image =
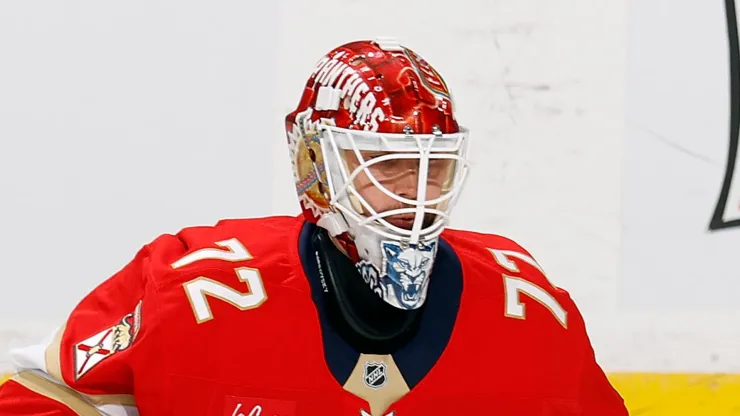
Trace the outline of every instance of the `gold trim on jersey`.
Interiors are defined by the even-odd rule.
[[[82,416],[92,415],[99,416],[100,413],[95,406],[113,405],[134,407],[136,405],[134,395],[125,394],[88,395],[78,392],[66,386],[59,384],[31,371],[24,371],[11,376],[9,380],[17,382],[28,389],[36,393],[54,400],[65,405],[78,414]]]
[[[79,416],[100,416],[100,413],[95,406],[86,401],[76,392],[69,388],[53,382],[39,375],[29,371],[26,371],[16,374],[9,379],[38,394],[63,404]]]
[[[84,395],[89,401],[97,406],[111,405],[128,406],[136,406],[135,399],[133,395],[123,394],[109,394],[105,395]]]
[[[61,369],[61,359],[60,355],[61,351],[61,343],[63,335],[66,329],[66,324],[58,329],[51,342],[47,347],[45,351],[45,359],[46,373],[58,380],[64,380]]]

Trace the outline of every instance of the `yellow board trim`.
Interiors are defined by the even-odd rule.
[[[646,373],[614,373],[609,375],[609,379],[624,398],[632,416],[740,416],[740,374],[688,374],[682,373],[668,374]],[[0,375],[0,383],[6,381],[11,375]]]
[[[645,373],[615,373],[609,375],[609,379],[624,398],[632,416],[735,416],[740,415],[740,374],[689,374],[681,373],[667,374]]]

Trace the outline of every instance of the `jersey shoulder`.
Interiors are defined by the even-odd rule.
[[[469,310],[461,312],[461,316],[469,316],[471,328],[483,327],[496,329],[482,335],[475,333],[476,344],[486,346],[477,352],[484,355],[495,351],[513,361],[528,360],[532,366],[520,369],[519,375],[526,378],[534,373],[551,375],[568,374],[571,380],[575,380],[589,347],[589,341],[583,319],[575,303],[567,291],[551,283],[542,267],[526,249],[511,239],[503,236],[465,231],[452,230],[447,234],[442,234],[455,251],[462,266],[464,291],[462,305]],[[502,337],[516,341],[517,346],[513,351],[500,342]],[[552,351],[561,351],[558,360],[552,360]],[[486,357],[482,356],[478,360],[485,363]],[[507,362],[496,362],[505,367]]]
[[[579,310],[567,291],[551,282],[544,269],[531,253],[512,239],[499,235],[460,230],[446,230],[443,236],[455,251],[462,265],[465,278],[465,284],[476,289],[475,291],[492,300],[494,305],[503,303],[504,317],[521,319],[528,329],[535,325],[541,329],[550,328],[556,331],[560,327],[567,329],[569,335],[578,338],[585,336],[585,330]]]
[[[297,235],[304,221],[299,217],[275,216],[246,219],[232,219],[222,220],[211,226],[197,226],[185,228],[174,234],[163,234],[147,245],[150,261],[147,271],[148,277],[157,287],[164,288],[174,285],[179,285],[184,281],[207,272],[210,279],[218,281],[231,278],[234,274],[234,269],[240,266],[263,269],[288,263],[285,258],[297,251]]]
[[[217,338],[228,332],[230,327],[242,325],[247,317],[252,328],[261,328],[284,320],[291,310],[290,305],[311,297],[305,279],[296,278],[301,265],[298,250],[298,238],[305,222],[301,217],[276,217],[223,220],[212,226],[188,227],[173,235],[163,235],[147,246],[150,260],[146,270],[146,278],[155,289],[149,303],[155,303],[157,321],[174,324],[160,324],[160,332],[169,338],[199,336]],[[208,325],[201,324],[214,320]]]
[[[464,298],[461,303],[460,317],[465,317],[459,323],[471,328],[469,337],[459,356],[460,362],[474,360],[480,372],[464,382],[468,383],[465,387],[472,390],[485,386],[490,390],[535,397],[557,397],[560,404],[577,403],[586,374],[598,374],[599,370],[595,363],[584,321],[575,303],[567,291],[551,283],[542,267],[526,249],[516,242],[504,236],[457,230],[446,230],[443,237],[456,253],[463,270]],[[504,384],[484,376],[493,372],[508,374]]]
[[[454,248],[463,263],[467,262],[476,264],[480,270],[497,274],[511,275],[542,287],[551,292],[566,292],[551,283],[548,279],[544,270],[530,252],[517,242],[507,237],[495,234],[482,233],[465,230],[446,229],[442,237]]]

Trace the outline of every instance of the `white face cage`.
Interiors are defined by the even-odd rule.
[[[469,130],[461,128],[459,133],[443,134],[437,130],[432,134],[417,134],[411,133],[389,134],[346,129],[320,123],[318,130],[330,199],[329,204],[343,215],[343,221],[338,220],[337,213],[319,223],[335,235],[348,231],[352,234],[363,228],[367,229],[386,239],[398,241],[413,245],[438,237],[449,222],[450,214],[457,201],[465,182],[469,168],[467,157]],[[379,163],[404,159],[418,160],[418,180],[415,199],[410,199],[393,192],[376,178],[370,168]],[[446,159],[455,161],[447,189],[439,197],[427,199],[430,160]],[[406,207],[377,212],[355,186],[355,179],[363,173],[379,191]],[[401,214],[414,215],[412,229],[401,228],[390,223],[386,218]],[[359,163],[351,172],[344,154],[348,151],[352,152]],[[381,156],[366,160],[362,152],[383,152]],[[435,220],[424,227],[424,220],[431,215]]]

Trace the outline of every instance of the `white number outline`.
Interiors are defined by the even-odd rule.
[[[238,267],[234,269],[239,280],[248,286],[248,292],[241,292],[205,276],[201,276],[182,284],[198,324],[211,321],[214,317],[207,297],[212,297],[227,302],[241,311],[257,308],[268,299],[259,270],[254,268],[244,267]],[[211,259],[233,262],[246,261],[254,259],[250,253],[238,239],[233,238],[227,240],[219,241],[214,244],[225,249],[207,248],[197,250],[184,256],[170,265],[174,269],[181,268],[199,261]]]
[[[544,289],[533,283],[519,277],[502,274],[504,287],[505,305],[504,315],[510,318],[526,320],[526,306],[521,301],[521,294],[524,294],[537,302],[550,311],[563,328],[568,329],[567,311],[560,304],[557,299]],[[512,258],[520,260],[532,266],[538,270],[547,281],[547,278],[541,266],[537,263],[535,259],[528,255],[520,252],[508,250],[498,250],[489,248],[489,250],[498,264],[507,270],[513,273],[520,273],[520,268]]]

